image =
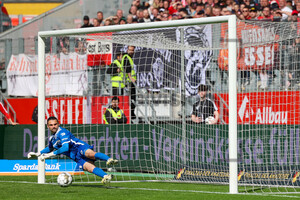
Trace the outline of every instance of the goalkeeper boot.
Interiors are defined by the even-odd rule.
[[[112,179],[113,179],[113,175],[109,174],[110,175],[105,175],[101,181],[101,183],[105,184],[109,184]]]
[[[114,165],[118,164],[119,161],[115,159],[111,158],[109,158],[106,163],[108,166]]]

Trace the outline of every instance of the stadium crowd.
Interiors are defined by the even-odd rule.
[[[153,0],[141,2],[140,0],[133,0],[132,4],[129,11],[120,9],[117,10],[115,15],[104,18],[103,12],[99,11],[97,12],[97,16],[91,19],[89,16],[84,16],[83,20],[84,22],[81,28],[97,26],[104,26],[121,24],[144,23],[162,21],[186,19],[230,15],[236,15],[239,20],[255,20],[281,22],[291,21],[294,22],[300,22],[300,1],[296,0],[247,0]],[[263,71],[254,71],[255,75],[260,81],[260,89],[266,89],[270,85],[270,81],[274,75],[273,72]],[[250,71],[241,71],[241,83],[243,87],[250,84]],[[295,75],[289,71],[287,81],[283,81],[283,88],[286,88],[293,84],[293,79],[296,79]],[[294,43],[299,43],[296,39]],[[219,66],[221,70],[223,68]]]
[[[132,4],[128,12],[121,9],[116,10],[116,15],[105,18],[100,10],[96,17],[90,20],[89,16],[84,16],[84,23],[81,27],[103,26],[121,24],[144,23],[158,21],[176,20],[192,18],[196,18],[229,15],[235,14],[240,20],[255,20],[278,21],[299,21],[300,1],[296,0],[295,1],[287,0],[260,0],[259,2],[256,0],[152,0],[141,3],[141,0],[133,0]]]

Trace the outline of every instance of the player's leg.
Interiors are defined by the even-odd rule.
[[[83,168],[84,170],[94,174],[102,178],[102,179],[101,183],[106,184],[110,182],[112,180],[113,176],[111,175],[109,175],[102,170],[101,168],[97,168],[94,164],[95,163],[90,162],[86,162],[83,164]]]
[[[92,149],[87,149],[85,152],[85,157],[86,157],[93,160],[102,160],[107,161],[106,165],[113,165],[118,164],[118,160],[110,158],[110,157],[103,153],[93,151]]]

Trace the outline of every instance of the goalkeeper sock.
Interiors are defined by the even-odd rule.
[[[94,168],[93,173],[94,174],[101,177],[102,178],[106,175],[107,175],[102,169],[98,168]]]
[[[98,160],[102,160],[107,161],[110,157],[103,153],[98,152],[98,153],[95,154],[95,159]]]

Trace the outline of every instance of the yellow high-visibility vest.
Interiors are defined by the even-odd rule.
[[[121,71],[122,72],[117,73],[119,74],[111,77],[112,87],[120,88],[118,87],[124,88],[125,86],[123,78],[124,78],[123,68],[120,62],[117,59],[113,61],[114,65],[115,63]]]
[[[112,108],[108,108],[105,110],[110,112],[113,118],[121,119],[122,117],[123,111],[121,109],[116,113]],[[103,114],[103,119],[105,122],[105,124],[109,124],[105,116],[105,114],[106,112]]]
[[[122,58],[121,64],[123,68],[124,66],[124,59],[127,57],[130,63],[131,67],[131,75],[134,80],[136,80],[136,73],[134,69],[134,63],[131,57],[127,54],[125,54]],[[131,82],[131,81],[126,73],[126,80],[130,82]]]

